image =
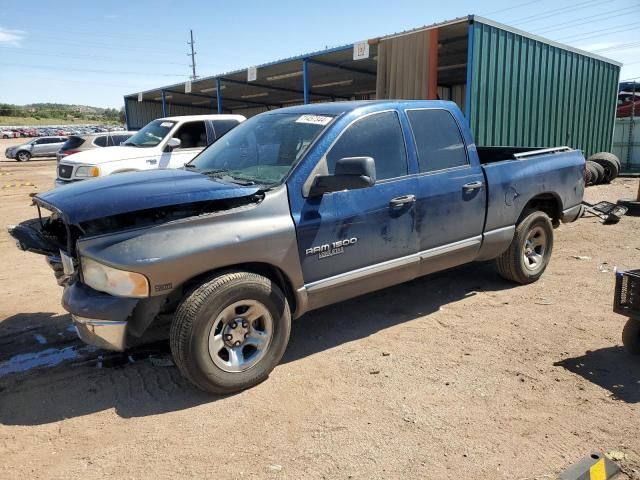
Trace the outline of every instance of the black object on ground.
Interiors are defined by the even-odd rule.
[[[640,216],[640,201],[629,199],[621,199],[616,203],[627,208],[627,211],[626,215],[633,216]]]
[[[607,225],[610,224],[615,224],[619,222],[622,216],[624,216],[627,212],[626,207],[609,202],[603,201],[593,204],[583,201],[584,211],[596,216],[600,218],[603,224]]]

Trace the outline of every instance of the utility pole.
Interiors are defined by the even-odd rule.
[[[191,56],[191,63],[190,67],[192,67],[192,80],[197,80],[196,69],[195,54],[194,45],[193,30],[190,30],[190,42],[187,42],[191,49],[191,53],[186,54]]]

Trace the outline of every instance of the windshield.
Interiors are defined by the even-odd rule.
[[[256,116],[235,127],[205,150],[186,167],[207,174],[225,175],[245,182],[266,185],[273,185],[281,183],[287,175],[302,157],[309,146],[319,135],[334,117],[328,116],[275,113]]]
[[[176,122],[159,120],[155,120],[145,126],[125,142],[124,145],[139,147],[153,147],[158,145],[172,129]]]

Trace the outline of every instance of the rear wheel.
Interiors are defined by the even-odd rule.
[[[633,318],[629,318],[626,323],[623,330],[622,337],[623,344],[625,349],[628,353],[636,355],[640,354],[640,320]]]
[[[29,161],[31,157],[31,155],[29,152],[25,151],[21,151],[17,153],[16,157],[18,161],[23,162]]]
[[[170,343],[173,357],[182,374],[200,389],[218,394],[228,394],[251,387],[265,380],[281,359],[288,343],[291,326],[291,315],[286,297],[277,285],[265,277],[250,272],[236,271],[221,274],[203,283],[186,296],[176,312],[171,328]]]
[[[545,212],[535,211],[525,217],[516,228],[510,247],[496,259],[497,270],[503,278],[522,284],[532,283],[539,279],[544,272],[549,262],[553,247],[553,229],[551,220]]]

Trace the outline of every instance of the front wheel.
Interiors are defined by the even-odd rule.
[[[18,161],[23,162],[29,161],[31,157],[31,155],[29,152],[25,151],[22,151],[18,152],[16,157]]]
[[[539,211],[534,211],[524,218],[517,227],[511,244],[508,249],[496,259],[498,271],[503,278],[522,284],[532,283],[539,279],[544,272],[549,262],[553,247],[553,228],[550,218],[546,213]]]
[[[291,314],[287,300],[281,289],[269,279],[253,273],[241,271],[234,271],[221,274],[205,282],[189,293],[178,308],[171,327],[170,342],[173,357],[182,374],[200,389],[217,394],[228,394],[249,388],[265,380],[281,359],[288,343],[291,326]]]

